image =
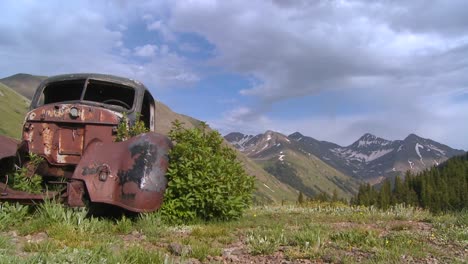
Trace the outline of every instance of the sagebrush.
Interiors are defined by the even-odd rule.
[[[166,191],[162,210],[163,214],[173,220],[191,220],[198,219],[209,220],[213,219],[226,220],[239,217],[246,208],[250,205],[254,188],[254,179],[245,172],[241,164],[237,159],[235,151],[228,147],[223,145],[223,138],[218,132],[208,130],[207,125],[203,123],[198,128],[188,129],[184,128],[180,122],[175,121],[169,135],[170,139],[177,143],[170,152],[170,163],[167,175],[168,181],[168,187]]]

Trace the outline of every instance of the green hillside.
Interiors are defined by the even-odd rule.
[[[21,128],[24,118],[24,117],[28,110],[29,105],[29,101],[24,97],[5,85],[0,83],[0,134],[9,136],[15,138],[20,138],[21,134]]]
[[[43,80],[48,77],[43,76],[39,76],[21,73],[20,73],[1,79],[0,78],[0,82],[21,94],[25,97],[31,100],[37,87]]]
[[[316,157],[311,155],[306,155],[292,149],[285,149],[283,152],[284,156],[283,160],[279,160],[277,156],[267,160],[259,160],[266,170],[281,181],[291,186],[300,191],[309,197],[317,196],[323,192],[331,196],[335,190],[340,198],[344,198],[349,199],[356,193],[359,187],[359,182],[351,177],[347,176],[328,165]]]

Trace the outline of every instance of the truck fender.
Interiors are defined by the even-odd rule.
[[[74,172],[72,179],[84,181],[91,202],[110,204],[121,207],[134,212],[151,212],[161,207],[167,183],[166,172],[168,168],[168,153],[173,144],[166,136],[153,132],[149,132],[131,138],[122,142],[112,142],[106,143],[98,141],[90,143],[86,148],[81,159]]]

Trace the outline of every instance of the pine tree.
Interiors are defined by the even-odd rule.
[[[302,192],[299,192],[298,198],[297,201],[298,204],[301,205],[305,202],[304,196]]]
[[[391,184],[389,179],[386,179],[384,182],[380,191],[379,200],[379,207],[383,209],[388,209],[388,208],[391,204],[392,197],[391,188]]]
[[[336,189],[335,188],[333,192],[332,199],[331,198],[332,202],[338,202],[339,200],[338,193]]]

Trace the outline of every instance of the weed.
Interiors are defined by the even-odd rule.
[[[209,256],[219,256],[221,253],[221,249],[215,246],[208,240],[202,240],[194,238],[184,239],[183,243],[189,245],[191,250],[189,251],[188,256],[189,257],[195,258],[201,261],[203,261]]]
[[[67,218],[67,209],[61,204],[53,200],[48,200],[46,199],[43,203],[38,206],[38,209],[37,213],[38,215],[44,222],[51,223],[61,222]]]
[[[194,237],[199,238],[205,238],[216,239],[220,237],[227,236],[229,235],[227,229],[219,226],[215,226],[211,225],[209,226],[201,226],[195,227],[192,231],[191,235]]]
[[[276,231],[271,232],[267,230],[258,230],[254,231],[250,231],[247,235],[247,243],[249,247],[250,253],[254,255],[267,255],[272,253],[276,251],[281,244],[285,244],[285,238],[283,232],[279,233]]]
[[[163,236],[167,233],[167,228],[162,219],[160,214],[157,212],[152,213],[141,214],[138,218],[135,224],[135,227],[147,236],[150,242],[156,242]]]
[[[60,249],[61,249],[61,247],[57,242],[51,241],[43,241],[39,242],[26,242],[26,243],[23,248],[23,251],[28,252],[36,252],[48,254],[55,252]]]
[[[132,246],[124,251],[119,257],[122,261],[124,263],[129,263],[129,264],[133,263],[137,264],[138,263],[165,263],[166,259],[159,251],[148,250],[144,248],[137,246]]]
[[[355,228],[354,229],[343,231],[336,232],[330,235],[331,240],[338,243],[342,248],[347,248],[355,246],[369,248],[382,245],[382,239],[378,235],[377,231]]]
[[[319,250],[328,237],[326,233],[324,232],[322,227],[318,226],[314,227],[307,227],[298,230],[293,232],[291,236],[288,240],[288,244],[292,246],[297,246],[304,250],[314,249],[315,250]]]
[[[0,264],[4,264],[19,263],[21,262],[19,257],[12,255],[7,254],[3,252],[0,252]]]
[[[29,161],[26,166],[19,168],[13,173],[12,178],[12,187],[13,189],[27,192],[32,193],[42,193],[42,177],[34,173],[35,172],[40,163],[44,161],[42,157],[38,155],[33,153],[29,153]]]
[[[3,203],[4,204],[0,204],[0,228],[1,230],[5,230],[12,227],[17,225],[23,221],[28,217],[29,207],[27,206],[16,203],[15,204]]]
[[[144,122],[140,119],[140,113],[137,113],[135,122],[133,125],[129,124],[129,121],[127,116],[124,112],[123,115],[117,127],[117,131],[116,140],[114,141],[119,142],[124,141],[130,138],[149,131],[145,126]]]
[[[29,259],[28,259],[27,263],[108,263],[108,260],[114,257],[108,252],[104,252],[101,250],[94,250],[79,248],[70,248],[66,247],[52,252],[40,252]]]
[[[427,253],[431,251],[431,247],[427,245],[425,247],[424,244],[418,236],[404,231],[405,232],[391,233],[384,237],[382,237],[384,243],[375,249],[375,254],[371,259],[378,262],[401,262],[401,256],[411,256],[411,258],[419,258],[424,257]]]
[[[114,228],[115,232],[119,233],[120,234],[127,234],[131,232],[133,228],[133,225],[132,220],[125,216],[122,216],[121,219],[119,219],[117,220]]]
[[[1,254],[10,252],[13,247],[12,246],[10,239],[3,236],[0,236],[0,257],[1,255]]]

